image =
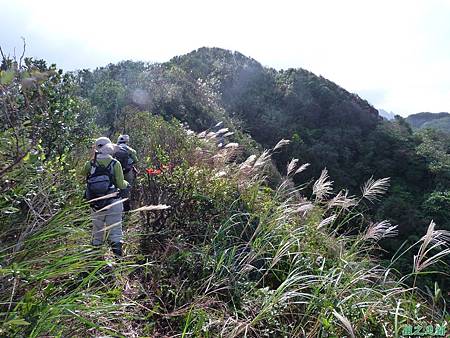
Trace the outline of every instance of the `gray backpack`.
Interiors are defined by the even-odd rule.
[[[91,161],[91,168],[95,168],[94,171],[89,174],[86,179],[86,189],[85,196],[87,200],[93,199],[107,195],[117,191],[114,181],[114,164],[117,162],[113,158],[106,168],[98,164],[96,160]],[[102,208],[112,202],[112,198],[108,198],[97,201],[91,203],[91,206],[95,209]]]
[[[127,146],[125,145],[120,144],[114,155],[114,156],[121,164],[123,172],[126,173],[130,171],[131,170],[133,161],[131,159],[130,153]]]

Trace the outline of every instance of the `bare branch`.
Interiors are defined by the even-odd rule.
[[[15,161],[6,167],[1,170],[0,171],[0,177],[2,177],[4,175],[14,167],[20,163],[27,155],[31,150],[32,148],[31,146],[30,148],[17,158],[16,159]]]
[[[2,57],[2,59],[6,62],[7,59],[6,58],[0,45],[0,53]]]
[[[26,42],[24,37],[21,37],[21,38],[23,42],[23,51],[21,56],[19,60],[19,69],[21,69],[23,57],[24,57],[26,49]]]

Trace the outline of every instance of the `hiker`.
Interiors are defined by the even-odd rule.
[[[128,145],[129,139],[129,135],[119,135],[118,140],[114,156],[122,165],[123,173],[124,177],[128,183],[132,186],[135,180],[137,171],[134,165],[138,162],[136,151]],[[124,202],[124,211],[129,211],[131,207],[130,206],[130,199]]]
[[[86,198],[89,200],[100,198],[109,195],[113,195],[110,197],[91,202],[92,212],[93,229],[92,236],[92,245],[97,246],[102,245],[106,239],[111,245],[113,253],[117,256],[123,256],[122,245],[122,220],[123,204],[120,200],[124,194],[128,189],[129,184],[124,178],[121,163],[112,157],[115,150],[115,145],[106,137],[100,137],[95,142],[93,159],[85,164],[83,172],[85,174],[87,183],[86,192]]]

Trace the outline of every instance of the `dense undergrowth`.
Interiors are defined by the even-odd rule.
[[[378,260],[379,241],[396,234],[396,228],[385,221],[375,223],[363,213],[387,190],[388,179],[368,180],[357,197],[345,191],[335,191],[326,170],[314,181],[295,185],[293,178],[309,168],[294,158],[281,175],[273,167],[270,157],[283,151],[288,141],[282,140],[274,148],[261,152],[232,142],[232,133],[225,128],[195,133],[175,120],[169,121],[147,112],[134,112],[127,117],[126,129],[141,159],[138,178],[132,194],[133,210],[124,217],[125,257],[115,260],[107,247],[96,249],[90,246],[90,210],[83,198],[84,178],[77,173],[90,155],[89,141],[97,129],[90,127],[96,109],[74,95],[76,88],[71,77],[28,59],[25,66],[1,74],[2,131],[0,135],[1,185],[0,214],[0,337],[76,337],[99,336],[126,337],[367,337],[400,336],[406,324],[446,325],[449,319],[442,291],[437,287],[429,294],[415,287],[422,277],[431,272],[433,264],[444,259],[449,252],[449,232],[437,230],[432,222],[426,234],[411,248],[401,248],[392,261],[402,259],[404,252],[415,252],[414,269],[403,276],[392,267],[383,267]],[[51,131],[52,139],[46,138],[45,130]]]
[[[277,147],[239,162],[239,145],[231,143],[219,149],[216,143],[217,133],[194,134],[184,129],[175,121],[169,123],[148,113],[140,113],[135,122],[143,126],[132,136],[139,144],[144,162],[134,194],[134,211],[125,216],[126,254],[122,260],[114,260],[107,248],[96,250],[89,246],[90,224],[88,205],[82,200],[82,178],[76,179],[70,165],[56,169],[56,162],[44,164],[42,172],[36,173],[31,159],[8,173],[7,178],[13,188],[4,193],[2,201],[1,296],[2,336],[150,336],[212,337],[253,336],[341,337],[346,336],[399,336],[405,324],[422,322],[443,324],[447,320],[439,293],[433,299],[405,286],[406,279],[420,277],[423,262],[428,258],[425,245],[433,246],[444,235],[430,228],[429,238],[417,244],[422,247],[416,270],[409,275],[401,277],[393,270],[382,268],[373,257],[380,239],[395,234],[395,228],[386,223],[368,224],[358,209],[365,203],[374,202],[387,188],[387,180],[369,181],[359,196],[348,196],[345,191],[332,194],[332,183],[325,172],[312,186],[313,195],[305,196],[301,193],[306,186],[293,186],[292,176],[308,168],[293,159],[277,187],[269,188],[265,183],[270,156],[283,149],[283,141]],[[344,234],[338,230],[355,218],[362,227]],[[77,163],[86,153],[81,152],[69,163]],[[154,172],[142,170],[152,167]]]

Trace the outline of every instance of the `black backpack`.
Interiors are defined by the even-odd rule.
[[[91,161],[91,171],[93,167],[95,169],[93,173],[88,174],[86,181],[86,189],[85,196],[87,200],[93,199],[107,195],[117,191],[117,189],[114,183],[114,173],[113,173],[115,161],[113,158],[107,167],[99,166],[96,160]],[[111,203],[113,198],[109,198],[92,202],[91,205],[94,209],[102,208]]]
[[[130,159],[130,154],[126,145],[119,145],[117,150],[114,155],[114,156],[121,164],[123,172],[126,173],[130,171],[132,162]]]

